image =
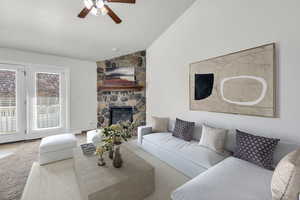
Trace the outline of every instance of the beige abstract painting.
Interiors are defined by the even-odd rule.
[[[216,112],[269,117],[275,117],[275,43],[270,44],[226,55],[190,64],[190,110]]]

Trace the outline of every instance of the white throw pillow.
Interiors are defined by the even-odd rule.
[[[168,132],[169,122],[169,118],[164,118],[152,116],[152,132]]]
[[[206,125],[203,125],[202,128],[202,133],[199,145],[204,146],[219,153],[223,153],[225,152],[224,148],[225,146],[225,142],[227,135],[228,130],[217,128],[210,127]]]
[[[273,175],[271,184],[272,198],[274,200],[298,200],[298,198],[300,190],[300,148],[299,150],[292,152],[288,154],[280,161],[275,170]]]

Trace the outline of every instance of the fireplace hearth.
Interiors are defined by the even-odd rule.
[[[109,123],[110,125],[119,123],[120,122],[128,121],[133,122],[133,108],[129,106],[124,106],[120,107],[114,106],[116,107],[110,107],[110,119]]]

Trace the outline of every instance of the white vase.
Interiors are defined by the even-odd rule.
[[[98,146],[100,142],[101,144],[102,140],[102,134],[101,130],[95,130],[95,133],[92,137],[92,143],[96,146]]]

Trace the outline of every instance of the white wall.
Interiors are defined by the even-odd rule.
[[[32,64],[51,65],[59,67],[68,67],[70,70],[70,128],[77,131],[84,130],[96,127],[97,117],[97,113],[96,115],[97,108],[96,69],[96,62],[85,61],[55,56],[28,52],[9,49],[4,48],[0,48],[0,62],[10,61],[20,63],[28,64]]]
[[[300,0],[225,0],[198,0],[159,38],[147,49],[147,122],[149,122],[151,115],[168,116],[173,120],[177,117],[199,123],[204,122],[213,125],[226,128],[236,128],[254,133],[278,137],[285,140],[300,142],[300,94],[299,90],[300,82],[300,55],[300,28],[299,24],[300,14],[299,10],[300,6]],[[277,45],[278,65],[278,118],[266,118],[194,111],[189,111],[189,64],[193,62],[265,44],[275,41]]]

